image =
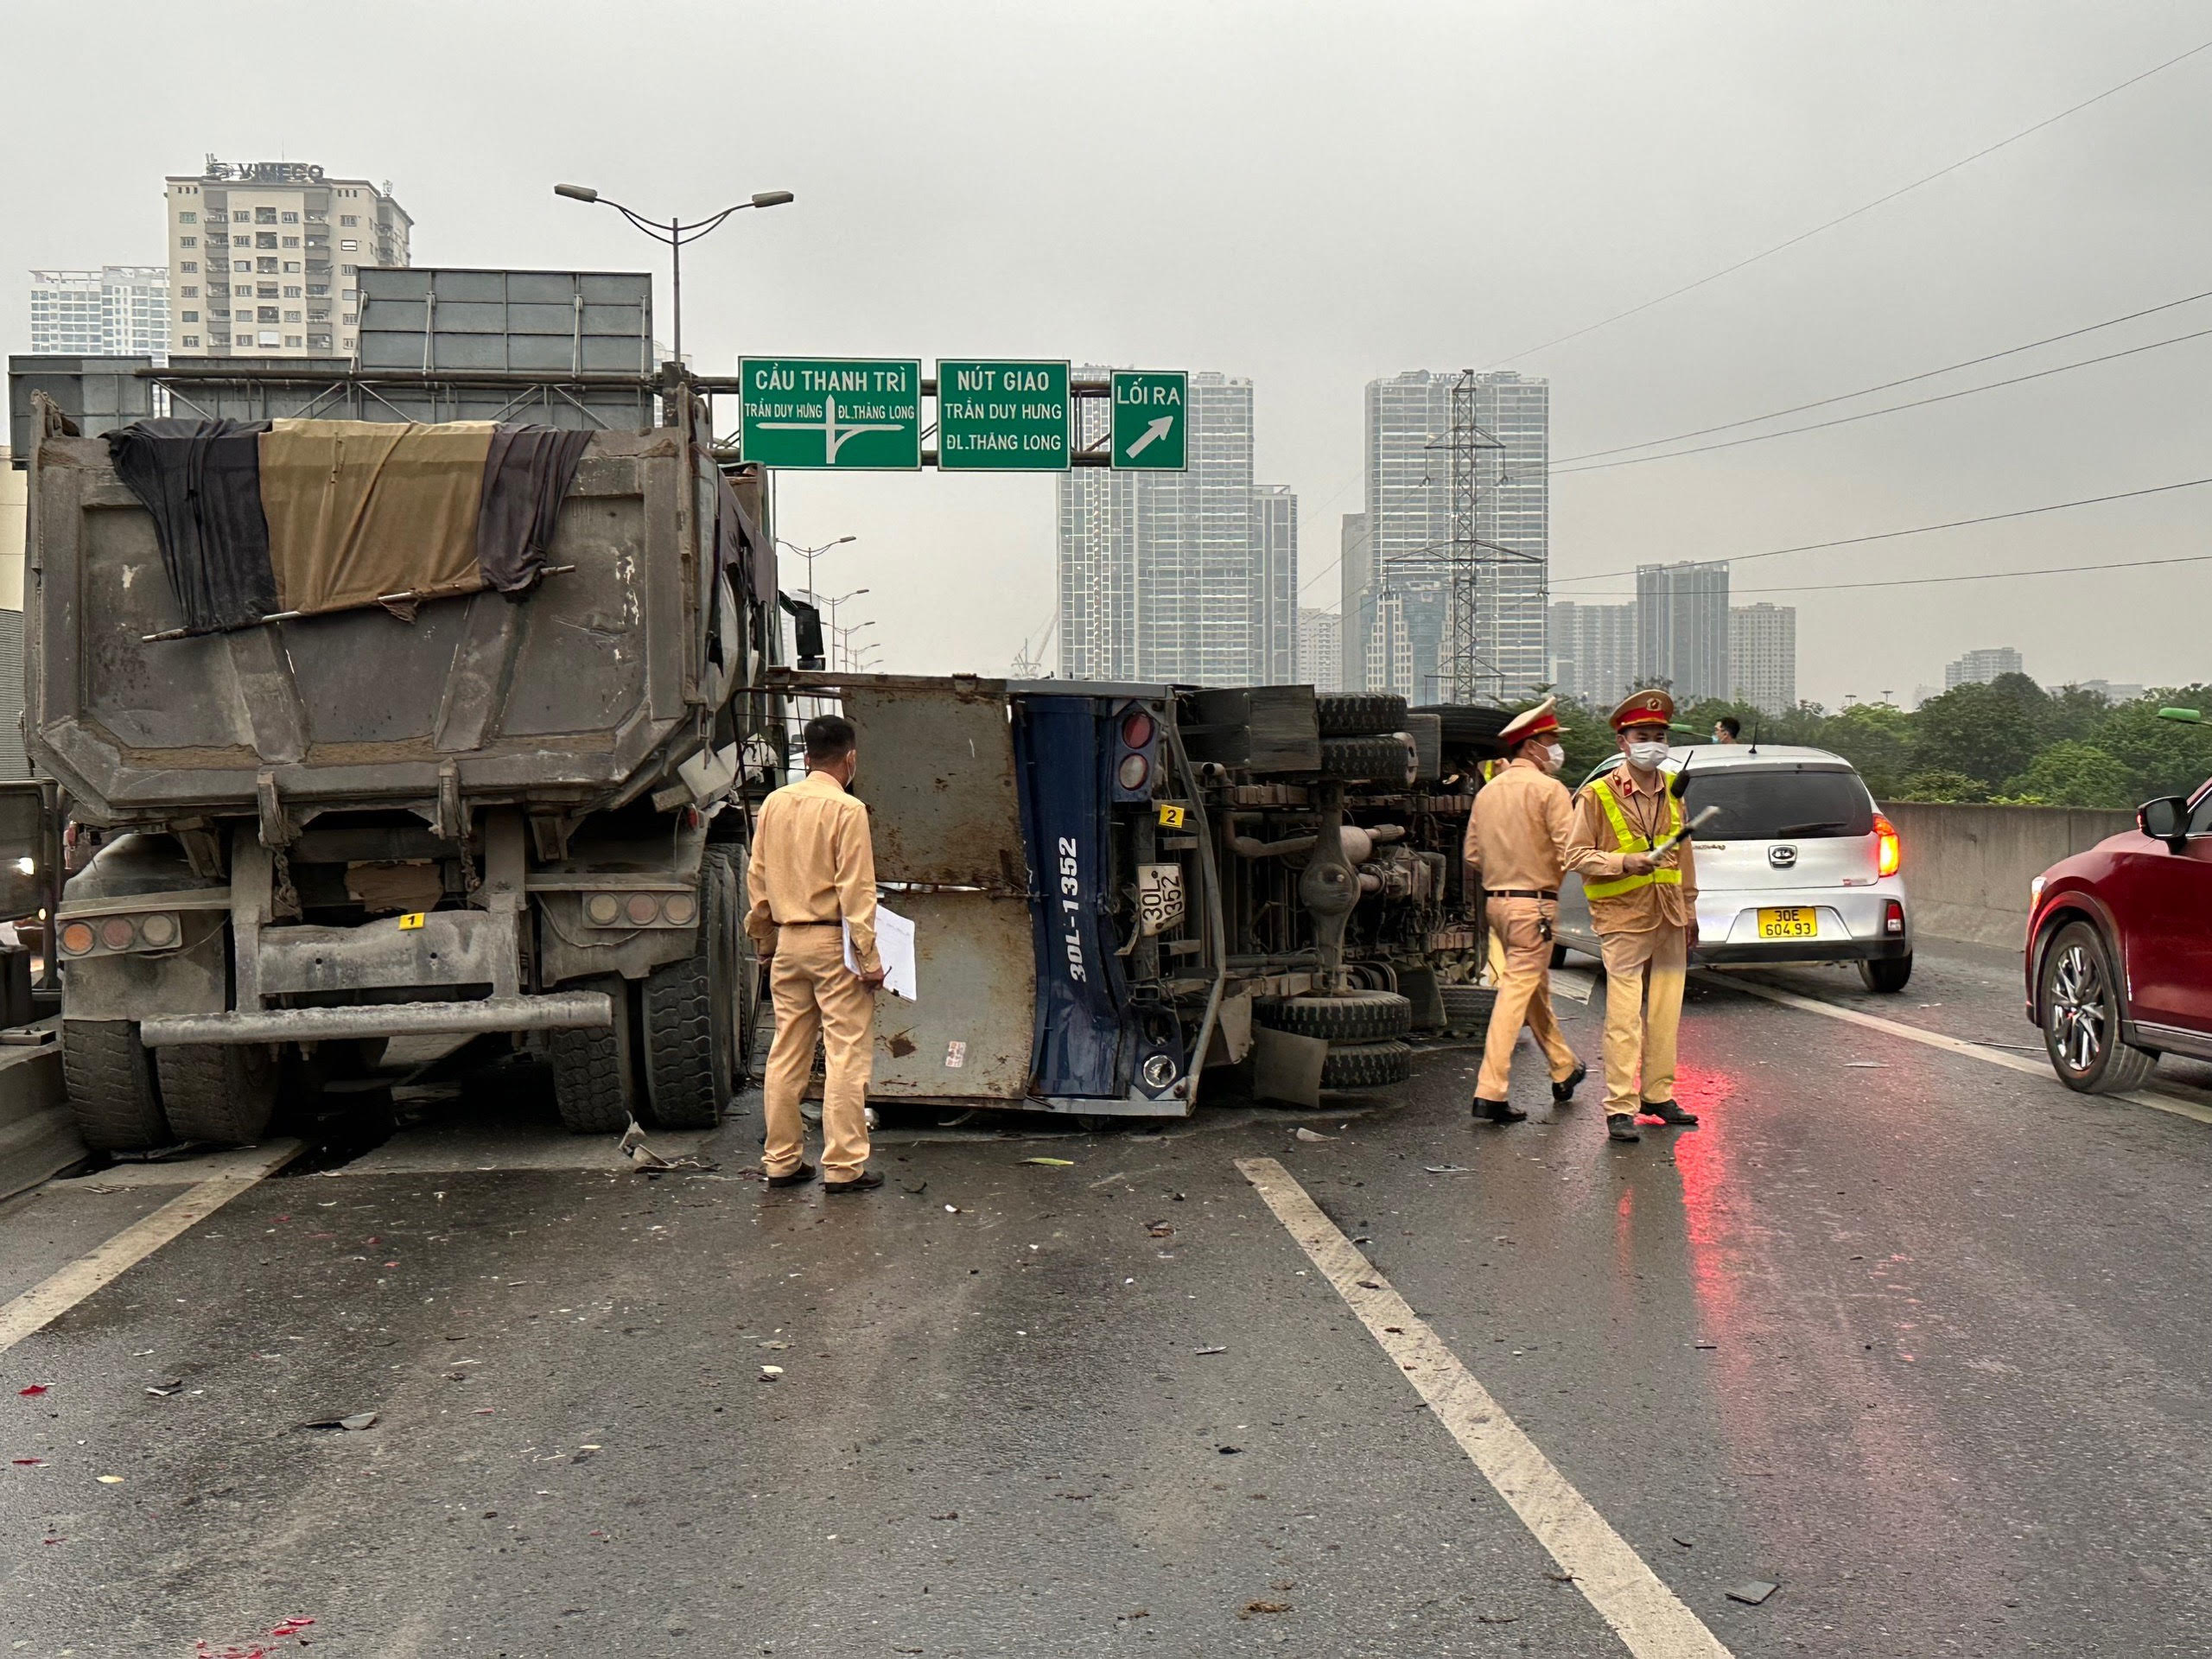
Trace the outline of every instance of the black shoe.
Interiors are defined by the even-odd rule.
[[[843,1181],[823,1181],[824,1194],[834,1196],[875,1190],[884,1184],[884,1176],[873,1173],[865,1173],[858,1176]]]
[[[1526,1112],[1515,1108],[1508,1101],[1487,1101],[1478,1097],[1473,1102],[1472,1112],[1478,1120],[1503,1125],[1524,1121],[1528,1116]]]
[[[1619,1142],[1638,1142],[1641,1138],[1634,1116],[1627,1114],[1613,1114],[1607,1116],[1608,1140]]]
[[[1643,1107],[1643,1114],[1658,1119],[1664,1124],[1674,1127],[1696,1127],[1700,1121],[1698,1116],[1682,1109],[1672,1099],[1659,1103],[1646,1103]]]
[[[796,1169],[786,1174],[766,1177],[765,1183],[767,1186],[780,1188],[801,1185],[814,1179],[817,1173],[815,1166],[802,1162]]]
[[[1552,1096],[1556,1103],[1564,1104],[1571,1102],[1578,1087],[1588,1076],[1588,1069],[1586,1064],[1578,1061],[1568,1077],[1552,1084]]]

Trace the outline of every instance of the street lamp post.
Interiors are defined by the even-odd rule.
[[[868,594],[871,589],[865,588],[842,595],[830,598],[827,601],[830,615],[830,625],[833,635],[840,634],[837,620],[839,607],[845,602]],[[862,624],[859,626],[873,626],[871,624]]]
[[[779,544],[803,556],[807,562],[806,590],[810,602],[814,602],[818,597],[813,581],[813,567],[815,559],[832,548],[855,541],[857,537],[848,535],[812,548],[804,547],[779,537]]]
[[[857,635],[876,625],[873,619],[849,628],[836,629],[833,626],[833,634],[841,642],[840,653],[843,660],[843,668],[849,672],[855,667],[855,650],[853,641]],[[870,641],[858,648],[864,651],[876,648],[877,642]]]
[[[556,196],[588,203],[600,203],[615,208],[645,234],[670,247],[671,252],[673,356],[679,365],[683,362],[681,321],[681,247],[712,232],[734,213],[746,208],[762,208],[787,204],[795,199],[791,191],[759,192],[709,218],[686,224],[674,217],[664,224],[645,217],[587,187],[564,183],[553,187]]]

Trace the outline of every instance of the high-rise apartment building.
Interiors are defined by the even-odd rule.
[[[1637,572],[1638,678],[1644,683],[1664,683],[1678,702],[1730,696],[1733,685],[1730,666],[1729,565],[1723,562],[1640,566]]]
[[[1339,585],[1340,690],[1363,690],[1365,683],[1365,630],[1361,620],[1363,601],[1372,575],[1371,547],[1365,513],[1348,513],[1342,516],[1340,527]]]
[[[1591,604],[1561,601],[1549,606],[1550,678],[1557,692],[1605,709],[1618,702],[1638,682],[1637,609],[1634,604]]]
[[[1444,700],[1451,695],[1452,397],[1459,373],[1416,371],[1370,382],[1366,389],[1364,562],[1358,571],[1345,559],[1344,617],[1347,661],[1364,690],[1396,691],[1419,702]],[[1485,544],[1474,623],[1478,692],[1486,700],[1521,697],[1549,677],[1545,635],[1548,550],[1548,385],[1509,372],[1475,377],[1474,418],[1484,438],[1474,458],[1478,488],[1475,534]],[[1386,592],[1399,601],[1387,617],[1382,601]]]
[[[1946,666],[1944,676],[1946,691],[1967,683],[1986,683],[2005,674],[2024,673],[2022,654],[2013,647],[1971,650]]]
[[[1308,608],[1299,611],[1299,649],[1297,682],[1311,684],[1318,693],[1335,693],[1344,690],[1341,617],[1338,613]]]
[[[354,354],[359,310],[358,271],[364,266],[404,266],[410,264],[411,219],[388,191],[366,181],[327,178],[320,166],[294,162],[226,163],[210,156],[202,175],[167,179],[172,352],[177,356],[342,357]]]
[[[1796,707],[1796,607],[1762,601],[1748,607],[1732,607],[1729,614],[1730,676],[1732,698],[1766,712],[1781,714]]]
[[[163,267],[109,265],[95,270],[31,270],[31,353],[37,354],[159,356],[169,347],[168,271]]]
[[[1298,536],[1297,498],[1287,486],[1255,486],[1252,499],[1255,555],[1253,563],[1253,610],[1255,683],[1285,685],[1299,682]]]
[[[1223,685],[1290,681],[1296,670],[1296,501],[1292,492],[1253,483],[1253,388],[1250,381],[1208,372],[1190,376],[1188,469],[1183,473],[1080,470],[1062,474],[1058,482],[1060,672],[1064,677]]]

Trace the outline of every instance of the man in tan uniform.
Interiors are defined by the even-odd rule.
[[[764,1173],[770,1186],[796,1186],[814,1178],[817,1169],[805,1162],[801,1099],[810,1077],[817,1035],[826,1052],[822,1169],[825,1193],[850,1193],[880,1187],[883,1178],[865,1169],[869,1153],[865,1100],[872,1072],[874,998],[884,978],[875,944],[876,888],[868,810],[849,791],[856,770],[856,736],[850,723],[833,715],[810,719],[804,731],[808,774],[772,793],[761,807],[748,871],[752,907],[745,924],[763,960],[769,963],[776,1026],[766,1076]],[[844,934],[849,930],[858,975],[844,964]]]
[[[1587,1071],[1560,1034],[1550,1002],[1549,976],[1559,885],[1566,863],[1573,812],[1568,791],[1554,775],[1564,759],[1554,699],[1548,699],[1510,721],[1500,734],[1511,759],[1477,794],[1463,849],[1471,892],[1478,881],[1484,888],[1489,929],[1500,944],[1503,958],[1472,1107],[1474,1116],[1503,1125],[1527,1117],[1510,1103],[1510,1061],[1520,1029],[1525,1022],[1547,1055],[1555,1102],[1567,1102]]]
[[[1607,976],[1607,1005],[1603,1044],[1609,1139],[1637,1141],[1638,1111],[1671,1126],[1694,1126],[1699,1120],[1674,1100],[1676,1043],[1688,951],[1696,944],[1696,891],[1692,844],[1687,838],[1663,853],[1654,849],[1684,827],[1683,808],[1662,770],[1675,703],[1664,690],[1650,690],[1633,693],[1611,716],[1624,761],[1579,792],[1567,866],[1582,876]]]

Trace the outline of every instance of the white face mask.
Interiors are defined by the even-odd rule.
[[[1639,769],[1649,771],[1656,769],[1669,754],[1669,747],[1665,741],[1641,741],[1630,743],[1627,753],[1630,763]]]
[[[1566,758],[1563,747],[1556,743],[1545,745],[1541,752],[1548,770],[1556,773],[1564,765]]]

